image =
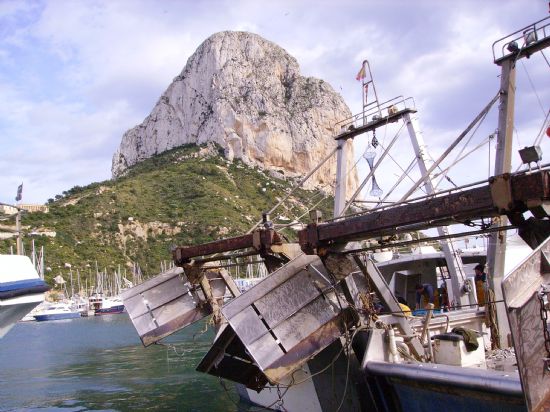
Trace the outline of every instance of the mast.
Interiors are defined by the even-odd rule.
[[[430,177],[430,171],[426,166],[428,159],[425,145],[416,115],[416,110],[410,109],[403,98],[399,97],[380,104],[378,98],[369,62],[365,59],[361,70],[357,76],[357,80],[362,80],[363,106],[363,112],[342,123],[343,132],[336,138],[338,142],[337,171],[334,210],[334,217],[340,217],[347,209],[351,203],[359,194],[367,180],[372,177],[374,185],[374,174],[376,167],[371,165],[371,171],[365,180],[350,198],[348,206],[346,203],[346,187],[345,183],[346,171],[346,152],[343,145],[357,135],[371,131],[375,133],[376,129],[401,119],[405,122],[413,149],[418,162],[418,166],[421,176],[425,177],[422,181],[428,194],[434,194],[435,190]],[[469,303],[469,297],[461,292],[461,288],[465,280],[465,276],[461,258],[457,253],[452,242],[448,239],[440,242],[445,258],[451,281],[449,292],[455,302],[461,306]],[[447,227],[437,227],[438,234],[444,237],[448,235]],[[368,98],[369,87],[375,96],[371,102]],[[418,186],[414,186],[406,195],[404,201]]]
[[[494,63],[501,67],[501,74],[497,140],[494,175],[498,176],[511,171],[511,160],[513,137],[516,81],[516,61],[543,49],[550,45],[549,18],[545,18],[498,40],[493,43],[493,49]],[[490,235],[487,254],[488,278],[490,288],[494,291],[496,302],[504,300],[501,285],[505,275],[506,232],[495,232]],[[510,327],[505,306],[501,304],[497,306],[497,320],[500,333],[499,346],[504,347],[511,346]],[[496,217],[494,223],[497,227],[508,224],[506,216]]]
[[[349,139],[340,139],[337,143],[337,165],[336,178],[335,191],[334,204],[333,217],[336,218],[340,216],[345,210],[346,202],[346,192],[347,162],[347,155],[346,144]]]
[[[461,293],[461,287],[464,283],[465,279],[465,275],[462,260],[455,249],[453,242],[448,239],[440,241],[445,258],[450,277],[451,283],[449,290],[449,294],[456,303],[461,306],[470,304],[468,295]],[[410,113],[406,113],[403,118],[407,125],[408,131],[418,162],[418,167],[422,176],[426,176],[424,186],[427,194],[434,194],[435,190],[429,173],[426,164],[428,160],[427,156],[427,152],[418,121],[417,116],[411,117]],[[446,226],[442,227],[441,226],[437,228],[438,236],[444,237],[449,234],[448,230]]]
[[[21,222],[21,209],[17,206],[16,223],[17,238],[16,245],[16,251],[17,255],[22,255],[23,253],[22,241]]]

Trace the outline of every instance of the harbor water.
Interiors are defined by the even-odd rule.
[[[19,322],[0,342],[0,411],[209,411],[243,411],[249,409],[247,405],[239,403],[235,389],[229,381],[225,383],[226,390],[215,377],[196,372],[195,368],[209,348],[213,337],[213,331],[203,332],[206,323],[200,322],[168,338],[165,346],[155,345],[147,348],[143,347],[127,315],[122,314],[44,322]]]

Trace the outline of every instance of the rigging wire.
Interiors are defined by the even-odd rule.
[[[483,123],[487,116],[490,111],[491,110],[487,110],[484,114],[475,127],[467,140],[464,144],[460,151],[457,154],[454,161],[451,164],[451,168],[455,163],[456,165],[456,161],[462,154],[466,149],[479,129],[482,123]],[[443,176],[443,178],[447,177],[447,176],[446,172]],[[449,166],[446,170],[448,171],[450,168]]]
[[[537,92],[536,88],[535,88],[531,77],[523,61],[521,61],[523,67],[528,79],[531,86],[539,104],[539,106],[544,114],[546,112],[542,103],[540,97]]]
[[[442,174],[441,178],[435,186],[435,190],[440,186],[444,179],[448,180],[453,186],[457,187],[457,185],[448,177],[448,173],[451,168],[457,164],[466,157],[476,151],[486,143],[486,140],[484,140],[473,149],[471,150],[465,155],[461,157],[462,154],[466,149],[475,135],[482,123],[485,119],[489,112],[488,110],[477,124],[472,133],[459,152],[451,163],[447,168],[443,170],[439,173],[433,176],[433,178],[436,178]],[[490,171],[487,177],[491,176]]]
[[[407,178],[409,178],[413,183],[415,182],[414,180],[407,171],[410,172],[410,170],[409,169],[405,170],[401,167],[397,161],[388,153],[388,157],[394,162]],[[412,170],[412,166],[413,166],[418,163],[418,158],[415,157],[412,164],[409,166]],[[424,194],[428,194],[427,193],[424,188],[421,188],[421,189]]]
[[[290,192],[266,213],[270,214],[274,211],[289,198],[292,194],[296,190],[304,184],[306,180],[307,180],[326,162],[335,154],[338,149],[336,146],[312,171],[311,171],[294,187],[289,191]],[[251,228],[250,228],[247,234],[252,233],[252,231],[262,223],[263,219],[261,219]]]
[[[410,176],[409,174],[413,167],[417,164],[418,160],[416,157],[415,157],[405,170],[404,172],[395,183],[393,187],[389,190],[384,198],[378,202],[378,206],[382,205],[391,195],[396,188],[404,181],[403,176],[407,176],[414,184],[414,181]]]
[[[384,148],[384,151],[376,163],[367,176],[362,182],[359,186],[346,204],[341,213],[342,215],[348,210],[350,206],[360,193],[366,184],[377,169],[381,162],[388,153],[392,146],[394,145],[398,138],[405,125],[404,121],[401,126],[387,148]]]
[[[539,145],[541,140],[542,140],[544,134],[544,130],[548,124],[548,120],[550,116],[550,108],[546,114],[546,115],[540,130],[535,141],[535,145]]]
[[[488,137],[480,143],[475,147],[461,157],[457,159],[452,163],[445,169],[443,169],[440,173],[433,175],[432,179],[435,179],[441,176],[441,180],[436,184],[436,188],[438,188],[441,182],[446,178],[446,174],[450,169],[470,155],[482,147],[489,142],[490,144],[490,138]],[[456,184],[453,183],[454,186],[457,187]]]
[[[430,176],[430,174],[446,157],[481,119],[482,119],[498,99],[500,95],[500,89],[494,97],[484,108],[478,115],[467,127],[458,137],[438,159],[427,171],[426,175],[421,177],[421,179],[417,181],[413,188],[402,197],[401,200],[402,201],[406,200],[411,194],[415,192],[420,185]]]

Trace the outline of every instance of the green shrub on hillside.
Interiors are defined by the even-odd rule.
[[[22,224],[27,233],[56,232],[56,237],[34,235],[35,248],[45,247],[46,266],[52,269],[45,274],[48,281],[60,273],[67,279],[66,263],[70,263],[73,272],[79,271],[82,277],[81,282],[91,284],[95,281],[95,268],[115,271],[119,266],[128,270],[136,262],[147,277],[160,272],[160,262],[171,261],[171,247],[178,245],[190,245],[242,234],[261,218],[262,212],[268,210],[291,189],[291,182],[274,178],[257,169],[248,167],[238,161],[229,162],[221,156],[197,157],[200,147],[189,145],[162,154],[142,162],[129,169],[126,175],[115,180],[96,182],[86,186],[76,186],[49,202],[49,213],[24,214]],[[324,194],[300,189],[295,192],[291,203],[287,203],[272,218],[279,213],[293,219],[303,214],[301,221],[308,222],[308,208],[315,207],[322,210],[325,216],[331,216],[332,199],[327,199],[317,204]],[[0,253],[8,253],[11,245],[15,251],[15,239],[0,240]],[[282,232],[292,240],[297,236],[290,228]],[[25,248],[28,253],[31,249],[31,237],[26,237]]]

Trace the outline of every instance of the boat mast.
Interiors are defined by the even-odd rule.
[[[469,295],[460,292],[465,280],[465,274],[461,258],[458,254],[453,243],[450,239],[439,241],[444,254],[451,282],[448,292],[452,299],[457,305],[462,306],[469,304]],[[428,160],[427,152],[416,115],[411,116],[410,112],[403,115],[404,116],[411,142],[418,160],[418,167],[423,177],[425,176],[424,185],[427,194],[434,194],[435,190],[426,164]],[[437,227],[438,236],[444,237],[449,234],[448,227]]]
[[[350,205],[346,205],[346,162],[347,158],[345,146],[356,135],[370,131],[375,131],[378,127],[385,126],[388,122],[403,119],[407,127],[408,132],[418,163],[418,167],[427,193],[432,195],[435,191],[426,163],[428,162],[427,152],[415,111],[407,107],[406,103],[398,98],[380,104],[378,98],[369,62],[365,59],[359,77],[362,81],[363,105],[363,112],[359,117],[355,116],[352,120],[363,124],[357,126],[344,121],[344,132],[337,137],[338,147],[334,214],[335,218],[340,217]],[[468,295],[461,293],[461,288],[465,280],[465,275],[461,259],[454,248],[453,243],[447,239],[440,242],[444,254],[451,281],[449,292],[455,303],[461,306],[470,303]],[[438,235],[443,236],[448,235],[448,229],[444,227],[438,227]],[[373,90],[374,98],[373,102],[367,99],[369,89]],[[350,203],[354,200],[361,190],[362,186],[351,196]],[[413,187],[402,200],[404,201],[417,187]],[[371,173],[374,180],[374,169]],[[384,116],[386,110],[388,115]]]
[[[550,35],[548,18],[545,18],[498,40],[493,43],[493,49],[494,63],[501,67],[501,76],[498,120],[497,141],[494,175],[497,176],[511,172],[511,159],[513,136],[516,80],[516,62],[521,58],[528,57],[550,45]],[[487,259],[489,286],[494,291],[496,302],[503,301],[503,296],[501,284],[505,275],[506,232],[495,232],[490,235],[488,246]],[[497,305],[497,318],[500,335],[500,347],[507,347],[512,345],[508,320],[505,305]],[[494,226],[505,226],[508,219],[504,216],[495,218]]]
[[[334,204],[333,217],[336,218],[341,216],[345,210],[346,205],[347,167],[347,150],[346,148],[348,139],[341,139],[337,141],[337,163],[336,178],[335,189]]]
[[[22,242],[21,221],[21,208],[17,207],[16,222],[17,239],[16,242],[16,251],[17,255],[21,255],[23,254],[22,249],[23,251]]]

